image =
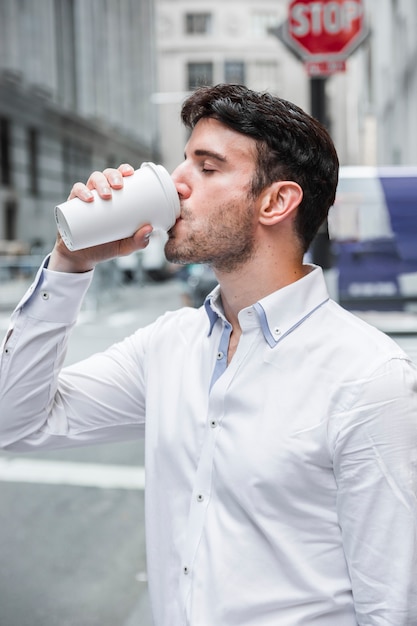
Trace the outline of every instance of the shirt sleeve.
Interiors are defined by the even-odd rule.
[[[368,379],[352,385],[352,389],[344,390],[351,399],[332,421],[331,434],[334,456],[334,469],[338,487],[338,512],[347,562],[351,578],[355,609],[359,626],[407,626],[417,622],[417,369],[406,359],[396,358],[391,360]]]
[[[0,447],[18,450],[29,450],[33,448],[54,448],[71,445],[121,439],[141,434],[142,426],[138,418],[140,399],[125,391],[133,379],[133,368],[127,373],[132,359],[122,356],[129,348],[128,340],[124,349],[118,346],[72,367],[61,370],[64,362],[69,334],[76,321],[83,299],[92,279],[92,272],[77,274],[60,273],[41,268],[40,272],[12,315],[10,327],[3,342],[0,357]],[[136,414],[132,408],[136,401]],[[108,389],[112,382],[112,394]]]

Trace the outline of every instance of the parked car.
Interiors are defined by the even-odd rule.
[[[417,166],[358,167],[345,165],[340,170],[336,201],[329,214],[329,228],[335,254],[338,274],[339,302],[348,308],[358,309],[377,308],[383,310],[400,310],[417,302]]]

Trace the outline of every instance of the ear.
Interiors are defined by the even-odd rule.
[[[259,221],[265,225],[273,225],[282,221],[293,215],[301,202],[303,197],[303,191],[299,184],[293,181],[277,181],[269,186],[261,195],[261,202],[259,216]]]

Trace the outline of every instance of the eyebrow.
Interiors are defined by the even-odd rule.
[[[227,162],[227,160],[226,156],[214,151],[203,149],[197,149],[194,151],[194,155],[198,157],[202,157],[206,156],[214,159],[220,162]]]

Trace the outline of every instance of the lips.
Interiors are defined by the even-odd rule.
[[[167,231],[168,236],[174,235],[173,234],[173,232],[179,222],[182,221],[182,217],[180,215],[176,220],[172,227]]]

